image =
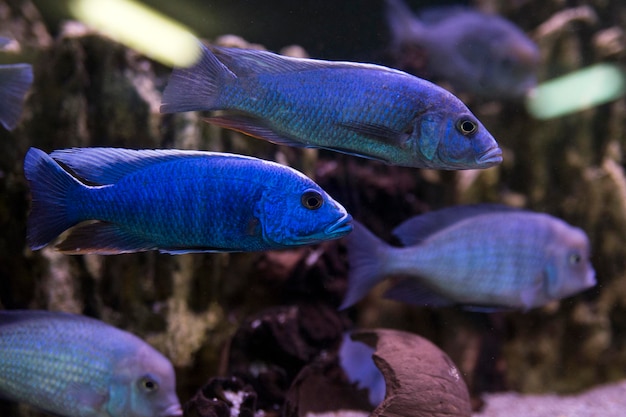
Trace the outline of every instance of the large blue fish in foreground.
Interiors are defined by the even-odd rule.
[[[417,18],[401,0],[386,0],[388,20],[393,40],[394,66],[426,77],[447,80],[457,90],[469,92],[482,97],[500,99],[513,99],[523,97],[536,83],[536,75],[540,62],[540,54],[538,46],[515,25],[500,16],[487,14],[468,8],[458,6],[438,7],[425,10]]]
[[[60,150],[49,154],[32,147],[25,157],[24,170],[31,189],[32,207],[27,224],[27,241],[32,249],[39,249],[47,245],[68,228],[78,225],[56,248],[67,253],[114,254],[158,249],[162,252],[175,253],[222,251],[255,251],[286,248],[342,237],[351,231],[351,217],[342,206],[335,201],[310,179],[294,169],[275,163],[245,156],[197,151],[163,150],[135,150],[108,148],[91,148]],[[76,177],[61,167],[57,161],[70,168]]]
[[[136,336],[91,318],[58,312],[18,310],[0,312],[0,396],[14,401],[26,403],[55,415],[71,417],[162,417],[183,415],[175,390],[175,375],[171,363],[161,354]]]
[[[403,277],[385,295],[390,298],[418,305],[443,306],[456,304],[480,310],[515,309],[527,310],[577,293],[595,285],[595,274],[590,261],[590,248],[588,238],[583,231],[549,215],[510,208],[505,206],[484,204],[472,206],[457,206],[421,215],[407,221],[394,230],[394,235],[398,237],[405,247],[392,247],[381,241],[356,221],[353,232],[347,239],[348,257],[350,266],[348,290],[341,308],[348,307],[360,300],[375,285],[387,276],[396,275]]]
[[[33,74],[31,64],[20,63],[18,64],[0,65],[0,123],[8,130],[13,130],[16,126],[22,113],[24,99],[33,81]],[[11,40],[0,36],[0,49],[7,45]]]
[[[501,151],[492,136],[460,100],[445,90],[429,82],[399,71],[376,65],[290,58],[263,51],[203,46],[201,60],[194,67],[174,69],[163,95],[161,112],[208,111],[215,112],[205,120],[211,123],[275,143],[303,147],[323,148],[383,161],[389,164],[413,167],[453,170],[462,169],[487,168],[501,163]]]

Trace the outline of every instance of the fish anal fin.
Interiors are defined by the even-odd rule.
[[[70,230],[68,236],[62,241],[56,245],[56,249],[67,254],[95,254],[108,255],[137,252],[152,250],[157,249],[157,245],[140,236],[131,233],[112,223],[96,221],[82,223]]]
[[[411,277],[412,278],[400,278],[397,283],[384,293],[384,297],[397,301],[404,302],[412,305],[438,307],[449,306],[456,304],[453,301],[437,293],[423,285],[415,278]]]
[[[218,126],[224,128],[236,131],[256,138],[261,139],[277,144],[299,147],[306,147],[307,145],[276,132],[268,126],[264,124],[262,120],[257,118],[241,114],[222,114],[202,119],[207,122]]]

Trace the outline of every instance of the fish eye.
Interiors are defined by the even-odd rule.
[[[313,190],[308,190],[303,193],[301,199],[301,204],[306,208],[310,210],[314,210],[318,209],[322,206],[323,202],[323,198],[321,194],[317,191]]]
[[[144,391],[148,393],[155,392],[159,389],[159,385],[154,379],[149,376],[145,376],[140,379],[138,383],[140,388]]]
[[[579,264],[582,260],[582,256],[580,254],[576,253],[569,254],[568,261],[570,265],[575,265]]]
[[[456,126],[458,131],[462,134],[466,136],[470,135],[476,132],[478,128],[478,124],[473,121],[468,119],[461,119],[457,122]]]

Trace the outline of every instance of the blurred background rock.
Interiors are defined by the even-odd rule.
[[[241,324],[270,308],[307,305],[305,320],[293,329],[317,328],[316,337],[303,337],[314,349],[300,351],[288,365],[286,385],[304,363],[334,346],[344,327],[393,327],[422,335],[443,349],[458,366],[475,398],[485,391],[512,390],[527,393],[571,393],[626,377],[626,182],[623,165],[626,137],[626,103],[623,99],[549,121],[534,120],[520,102],[484,102],[467,95],[460,95],[503,147],[505,160],[502,166],[484,171],[442,172],[395,167],[335,153],[281,147],[206,125],[196,113],[161,116],[157,108],[170,70],[68,19],[60,1],[0,0],[0,35],[13,37],[22,45],[19,54],[2,54],[3,62],[17,60],[34,64],[35,82],[26,103],[21,125],[12,133],[0,128],[0,301],[3,308],[38,308],[87,314],[139,335],[169,357],[176,367],[181,401],[187,401],[210,377],[227,376],[239,365],[232,360],[230,341]],[[345,249],[341,241],[292,251],[245,254],[202,254],[175,256],[147,253],[104,257],[59,255],[49,248],[33,253],[25,245],[25,224],[30,200],[22,170],[22,159],[30,145],[49,151],[75,146],[202,149],[240,153],[279,161],[306,172],[377,235],[391,242],[391,229],[414,214],[456,204],[495,201],[550,213],[584,229],[591,239],[598,286],[585,293],[527,313],[478,314],[452,309],[417,308],[381,299],[381,287],[355,308],[339,314],[335,310],[345,289]],[[299,44],[314,58],[373,61],[380,57],[388,39],[381,1],[318,2],[262,1],[149,1],[144,2],[187,24],[209,41],[230,32],[275,51],[292,44]],[[541,47],[542,63],[540,82],[604,60],[625,64],[626,5],[621,1],[478,0],[472,5],[501,13],[527,31]],[[253,347],[266,362],[275,346],[270,343]],[[24,416],[28,411],[4,402],[2,411]],[[566,10],[579,10],[573,18],[557,14]],[[238,344],[235,357],[247,351]],[[427,3],[414,1],[413,8]]]

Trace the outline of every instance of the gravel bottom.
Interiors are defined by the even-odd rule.
[[[481,413],[474,413],[474,417],[622,417],[626,416],[626,381],[613,384],[600,386],[580,394],[568,396],[550,395],[523,395],[516,393],[503,393],[485,394],[483,398],[487,404]]]

